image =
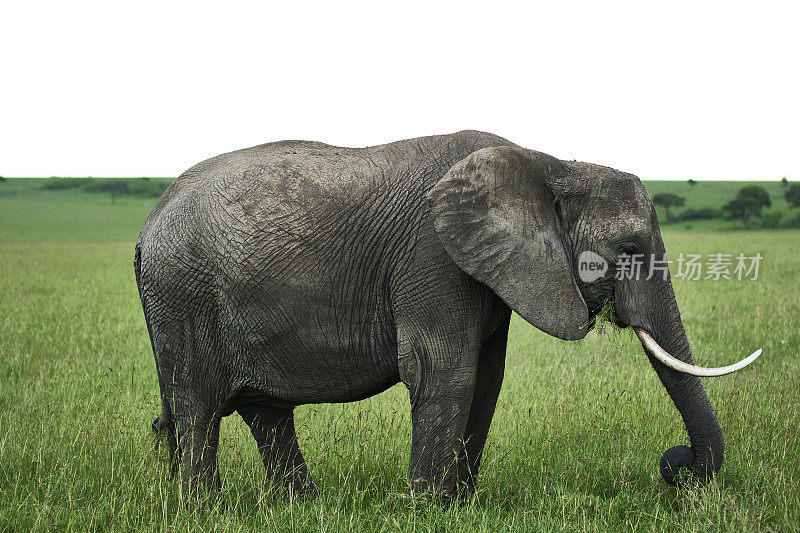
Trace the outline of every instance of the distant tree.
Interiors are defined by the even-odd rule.
[[[680,220],[702,220],[718,218],[722,216],[721,212],[716,209],[707,207],[698,209],[692,208],[688,208],[679,214]]]
[[[783,188],[785,188],[787,187],[789,182],[788,181],[787,177],[784,176],[781,180],[781,184]]]
[[[667,222],[670,223],[675,221],[675,217],[670,209],[673,207],[682,207],[685,203],[685,198],[676,194],[668,193],[658,193],[653,196],[653,202],[657,205],[664,207]]]
[[[793,207],[800,207],[800,183],[794,183],[785,191],[784,196],[788,203]]]
[[[726,205],[723,209],[729,213],[732,218],[737,218],[743,221],[744,225],[748,226],[753,219],[762,217],[762,211],[764,207],[771,207],[772,203],[769,195],[763,187],[754,185],[743,187],[734,199]]]
[[[58,190],[78,188],[83,186],[87,181],[83,178],[57,177],[53,177],[41,181],[40,188],[47,190]]]
[[[119,193],[128,191],[128,184],[126,181],[118,180],[111,180],[103,183],[99,188],[100,191],[109,192],[111,196],[111,201],[112,205],[114,204],[116,195]]]
[[[761,186],[754,185],[743,187],[738,193],[737,197],[753,198],[765,207],[771,207],[772,205],[771,198],[768,192]]]
[[[2,176],[0,176],[0,182],[2,182],[6,181],[6,178]]]
[[[689,186],[693,187],[697,185],[697,181],[693,179],[689,178],[688,181]]]

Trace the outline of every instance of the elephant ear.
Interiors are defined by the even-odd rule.
[[[489,287],[526,321],[548,334],[568,341],[582,338],[587,334],[588,310],[574,278],[571,256],[556,204],[555,190],[563,190],[568,172],[561,161],[545,154],[514,147],[492,147],[476,151],[454,165],[428,194],[436,232],[445,249],[459,267],[471,276]]]

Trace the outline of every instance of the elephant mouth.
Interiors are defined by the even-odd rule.
[[[634,330],[646,351],[665,365],[677,371],[688,374],[701,377],[717,377],[735,372],[744,368],[756,360],[762,354],[762,349],[758,349],[750,355],[734,364],[722,367],[707,368],[684,362],[674,357],[661,347],[649,333],[642,328],[634,327]]]
[[[620,319],[615,310],[614,297],[610,295],[598,305],[588,307],[588,315],[589,319],[586,327],[591,330],[600,323],[607,323],[622,330],[630,326]]]

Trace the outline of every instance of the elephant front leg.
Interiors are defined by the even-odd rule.
[[[464,442],[463,437],[468,418],[472,393],[470,380],[456,379],[462,383],[454,387],[450,387],[447,393],[430,397],[412,399],[412,440],[409,475],[412,493],[440,498],[446,501],[456,497],[459,465],[459,458],[463,456]]]
[[[509,322],[507,318],[485,344],[481,347],[472,402],[464,436],[464,456],[458,463],[458,483],[459,495],[466,498],[470,497],[476,491],[476,482],[481,460],[503,379]]]
[[[400,377],[409,389],[412,409],[412,440],[409,475],[412,493],[449,501],[457,494],[458,462],[464,455],[464,435],[469,416],[475,378],[474,362],[477,358],[477,348],[473,356],[467,357],[469,364],[455,367],[441,365],[443,357],[438,357],[429,349],[419,349],[399,360]]]

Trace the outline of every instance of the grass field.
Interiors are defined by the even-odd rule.
[[[400,385],[366,401],[351,404],[302,406],[296,411],[301,444],[321,493],[320,498],[289,502],[269,490],[250,432],[235,415],[223,421],[220,461],[225,507],[202,511],[178,506],[178,485],[155,450],[148,426],[159,410],[157,380],[132,272],[133,242],[154,200],[121,196],[112,207],[108,195],[68,191],[40,191],[32,181],[0,182],[0,530],[180,530],[268,531],[487,530],[783,530],[800,528],[800,356],[800,230],[720,232],[711,224],[688,231],[679,224],[664,228],[668,252],[763,254],[758,281],[675,280],[677,297],[699,365],[724,365],[762,346],[765,355],[752,366],[730,377],[704,380],[726,435],[726,462],[719,476],[707,488],[677,491],[662,482],[656,465],[665,448],[688,441],[679,417],[634,338],[626,331],[593,332],[581,342],[563,342],[547,336],[515,317],[510,336],[506,377],[482,466],[479,495],[468,503],[442,508],[411,500],[407,495],[406,476],[410,437],[407,391]]]

